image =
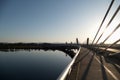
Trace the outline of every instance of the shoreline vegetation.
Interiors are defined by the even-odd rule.
[[[55,43],[0,43],[0,49],[54,49],[52,50],[57,49],[78,49],[79,48],[77,44],[71,44],[57,43],[59,44]]]
[[[72,44],[58,43],[59,44],[55,43],[0,43],[0,51],[6,52],[13,51],[26,50],[30,51],[31,50],[43,50],[47,51],[48,50],[54,50],[52,51],[58,50],[63,52],[67,54],[72,58],[73,58],[76,53],[73,51],[79,49],[79,46],[76,44]]]

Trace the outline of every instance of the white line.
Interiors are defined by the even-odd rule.
[[[115,80],[119,80],[108,68],[99,61],[97,57],[94,58],[106,69],[106,70]]]

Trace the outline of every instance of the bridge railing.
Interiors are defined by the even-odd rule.
[[[65,80],[67,76],[68,75],[69,75],[72,69],[72,66],[76,59],[81,49],[81,46],[72,60],[65,69],[62,73],[58,78],[57,80]]]

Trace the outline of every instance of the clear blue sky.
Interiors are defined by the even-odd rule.
[[[67,42],[65,41],[72,42],[70,41],[75,42],[75,39],[78,38],[80,42],[82,42],[86,41],[87,36],[88,37],[92,40],[95,35],[100,24],[102,20],[111,1],[112,0],[0,0],[0,42]],[[116,0],[114,4],[110,13],[112,14],[120,3],[120,0]]]

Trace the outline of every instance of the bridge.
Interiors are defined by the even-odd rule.
[[[115,0],[112,0],[103,19],[94,38],[91,44],[89,44],[89,38],[87,38],[87,43],[85,44],[80,44],[80,47],[78,51],[71,62],[66,68],[63,72],[58,78],[58,80],[120,80],[120,48],[120,44],[118,44],[120,41],[120,35],[119,37],[118,35],[119,39],[114,42],[110,44],[105,44],[106,41],[119,29],[120,25],[120,22],[116,27],[100,44],[98,43],[105,32],[106,30],[114,19],[120,10],[120,3],[118,7],[111,18],[110,19],[107,25],[103,31],[100,35],[99,37],[98,34],[100,31],[103,24],[104,23],[107,16]],[[97,38],[98,36],[98,40]]]
[[[99,44],[99,42],[104,33],[119,12],[120,10],[120,3],[118,7],[111,18],[110,19],[107,25],[104,30],[99,37],[98,34],[100,31],[103,24],[104,23],[107,16],[115,0],[112,0],[102,21],[94,38],[91,44],[89,42],[89,38],[87,38],[87,43],[85,44],[80,44],[78,43],[78,39],[76,39],[76,43],[72,44],[64,44],[66,43],[59,44],[41,43],[0,43],[0,51],[7,51],[5,50],[12,51],[17,51],[15,50],[20,49],[29,50],[34,49],[41,50],[39,49],[50,50],[59,50],[64,52],[70,55],[71,59],[72,57],[73,59],[61,74],[58,78],[58,80],[120,80],[120,44],[118,44],[120,41],[120,35],[119,37],[118,35],[119,39],[114,42],[110,44],[105,44],[106,41],[119,29],[120,25],[120,22],[113,31],[105,38],[101,44]],[[78,50],[77,51],[75,54],[74,50]],[[97,38],[98,36],[98,40]]]

